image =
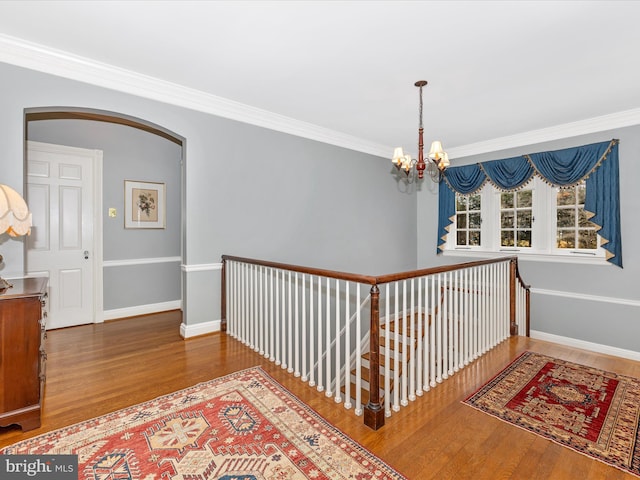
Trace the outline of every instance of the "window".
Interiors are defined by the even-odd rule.
[[[500,245],[504,247],[514,246],[523,247],[532,247],[532,222],[533,224],[532,203],[533,191],[530,189],[513,192],[505,192],[500,194]]]
[[[619,190],[619,140],[613,140],[558,150],[525,154],[519,156],[452,167],[445,170],[438,193],[437,252],[470,251],[471,257],[480,252],[515,252],[535,256],[546,261],[566,261],[570,258],[591,259],[594,263],[615,265],[622,268]],[[479,195],[479,222],[476,208],[478,197],[472,198],[468,195]],[[551,185],[555,184],[566,186],[559,190]]]
[[[560,189],[549,185],[536,177],[523,189],[511,192],[501,192],[488,183],[478,192],[470,195],[455,194],[456,214],[448,236],[445,251],[465,255],[465,251],[525,254],[549,260],[580,261],[587,259],[604,262],[604,250],[598,247],[600,240],[594,224],[588,220],[584,207],[585,195],[585,186],[583,182],[573,187]]]
[[[456,199],[456,244],[459,246],[481,246],[481,197],[478,193],[464,196],[458,195]]]
[[[593,250],[597,249],[598,243],[596,231],[596,226],[588,220],[587,215],[584,209],[585,193],[585,187],[583,182],[582,184],[566,189],[558,189],[556,205],[556,247],[559,249],[582,249]]]

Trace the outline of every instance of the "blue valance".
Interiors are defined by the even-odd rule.
[[[619,177],[618,140],[614,139],[610,141],[554,151],[530,154],[517,157],[491,161],[465,166],[448,168],[441,177],[439,191],[438,253],[443,250],[447,235],[455,214],[455,193],[466,195],[477,192],[488,182],[501,191],[513,191],[521,188],[529,182],[535,174],[551,185],[565,187],[576,185],[585,179],[585,211],[597,228],[602,240],[601,245],[606,251],[607,260],[622,268],[619,199]]]

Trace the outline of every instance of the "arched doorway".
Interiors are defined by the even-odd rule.
[[[96,195],[94,241],[92,247],[82,247],[79,254],[93,264],[95,314],[84,323],[96,323],[106,320],[180,308],[183,294],[180,266],[184,257],[184,138],[155,124],[123,114],[91,109],[69,108],[34,108],[25,110],[25,150],[27,154],[33,142],[71,146],[75,148],[104,149],[104,171],[98,172]],[[166,189],[164,211],[167,216],[166,226],[150,230],[125,228],[123,220],[125,213],[124,183],[131,180],[154,183]],[[62,294],[65,279],[74,277],[66,273],[75,269],[69,267],[64,274],[51,273],[50,283],[53,294]],[[24,155],[28,197],[30,175],[27,155]],[[31,271],[28,246],[25,251],[27,271]],[[74,302],[73,296],[67,295],[60,302]],[[76,280],[68,283],[74,288],[80,282]],[[45,252],[44,257],[52,258],[54,253]],[[65,325],[52,322],[52,328]],[[34,242],[43,235],[32,235]],[[60,212],[51,210],[56,215]]]

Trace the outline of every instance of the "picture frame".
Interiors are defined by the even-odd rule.
[[[124,210],[125,228],[130,229],[165,229],[166,213],[165,183],[135,181],[125,180],[124,185],[124,195],[125,205]]]

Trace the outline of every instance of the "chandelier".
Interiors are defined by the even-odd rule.
[[[442,173],[450,164],[447,153],[443,149],[441,141],[433,141],[428,155],[429,163],[425,163],[423,150],[424,146],[423,133],[423,107],[422,88],[427,85],[427,81],[421,80],[415,83],[415,86],[419,88],[419,113],[418,146],[418,159],[413,159],[410,154],[405,154],[402,147],[395,148],[393,154],[392,161],[398,170],[403,170],[409,179],[413,179],[416,174],[418,179],[422,179],[426,168],[428,175],[433,181],[438,182]]]

